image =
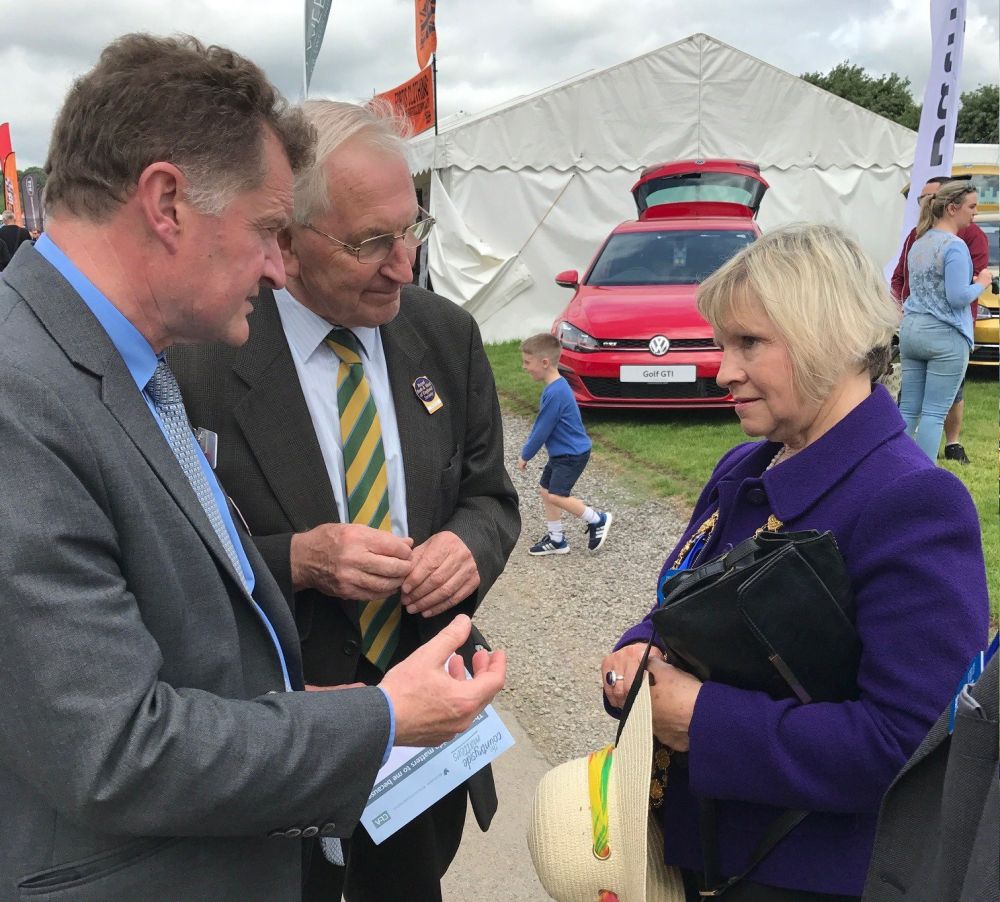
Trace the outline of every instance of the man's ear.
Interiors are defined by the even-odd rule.
[[[286,277],[297,278],[300,271],[299,257],[296,250],[291,227],[279,231],[277,238],[278,245],[282,255],[282,259],[286,275]]]
[[[179,245],[183,217],[191,210],[190,206],[182,203],[180,189],[185,177],[177,167],[167,162],[155,162],[146,167],[140,175],[135,194],[147,227],[161,242],[170,253],[176,252]]]

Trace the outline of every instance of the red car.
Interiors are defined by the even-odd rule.
[[[715,382],[722,351],[714,344],[711,328],[698,313],[695,302],[696,285],[761,233],[754,219],[768,186],[755,163],[727,160],[693,160],[647,167],[631,190],[640,216],[614,228],[581,281],[575,269],[558,274],[556,283],[576,290],[572,299],[555,321],[552,330],[562,344],[560,367],[581,407],[688,408],[730,406],[733,398]]]

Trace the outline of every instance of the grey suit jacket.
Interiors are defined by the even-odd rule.
[[[998,671],[1000,655],[995,655],[970,693],[982,708],[982,717],[958,712],[954,734],[948,735],[948,712],[943,713],[891,786],[882,803],[874,852],[863,898],[865,902],[995,902],[1000,899],[1000,787],[998,781]]]
[[[299,900],[301,867],[299,834],[350,835],[362,810],[388,738],[388,708],[380,691],[369,688],[337,693],[286,693],[273,645],[122,359],[83,301],[34,248],[23,248],[0,280],[0,530],[0,631],[4,645],[0,674],[0,899],[118,900]],[[302,686],[295,627],[285,601],[251,542],[244,543],[256,576],[255,599],[271,620],[288,657],[294,683]]]
[[[294,611],[303,645],[306,681],[327,685],[354,681],[361,653],[358,602],[327,597],[316,591],[293,592],[289,563],[291,535],[339,518],[322,455],[271,291],[263,288],[250,320],[250,339],[240,348],[209,346],[176,348],[168,356],[180,383],[193,423],[219,433],[219,472]],[[465,310],[437,295],[412,286],[403,289],[400,313],[381,330],[403,454],[409,531],[417,545],[443,529],[455,532],[473,552],[482,582],[478,590],[456,607],[432,619],[404,614],[403,636],[396,660],[436,633],[460,611],[472,615],[503,569],[520,530],[517,496],[505,467],[502,424],[494,381],[475,321]],[[472,802],[484,830],[496,807],[493,787],[473,780]],[[444,407],[430,415],[412,387],[418,376],[431,378]]]

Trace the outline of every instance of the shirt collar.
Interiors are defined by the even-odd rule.
[[[45,232],[35,243],[35,248],[67,281],[87,305],[109,337],[125,363],[140,391],[144,390],[157,365],[157,357],[150,344],[139,331],[120,311],[76,266]]]
[[[275,301],[279,309],[287,340],[294,355],[304,364],[318,349],[324,346],[323,342],[334,326],[300,302],[286,288],[274,292]],[[369,360],[373,359],[378,339],[378,329],[374,327],[351,327],[350,331],[355,335]]]

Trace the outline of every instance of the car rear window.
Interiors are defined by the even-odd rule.
[[[737,252],[755,239],[752,230],[710,230],[682,230],[658,232],[628,232],[612,235],[586,278],[585,284],[593,286],[695,284],[702,281]]]

